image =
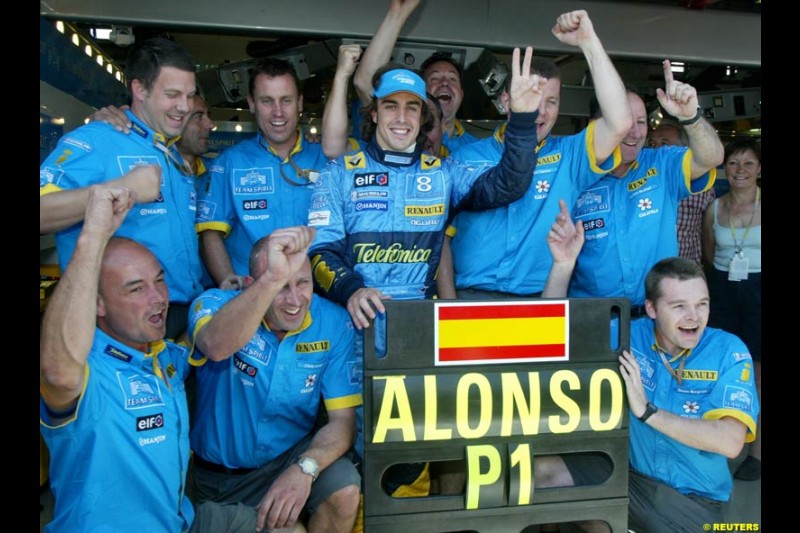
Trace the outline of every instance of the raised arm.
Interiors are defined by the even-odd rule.
[[[723,455],[729,458],[736,458],[744,445],[748,429],[743,422],[730,416],[725,416],[719,419],[690,419],[681,417],[664,409],[660,409],[644,422],[662,433],[688,446],[698,449]],[[641,380],[641,370],[634,356],[625,349],[620,359],[620,371],[626,384],[627,395],[631,412],[636,417],[642,416],[646,409],[647,399]]]
[[[548,246],[553,257],[553,262],[541,297],[566,297],[570,279],[577,259],[584,242],[584,227],[580,220],[577,227],[571,218],[565,200],[559,199],[560,211],[547,236]]]
[[[260,273],[250,286],[226,304],[198,331],[194,332],[196,346],[211,360],[218,361],[226,359],[243,347],[255,334],[268,309],[277,295],[286,284],[293,274],[299,270],[307,259],[307,250],[315,234],[315,229],[304,226],[295,226],[274,231],[268,239],[267,245],[258,255],[258,267],[256,271]]]
[[[709,122],[703,117],[695,88],[688,84],[674,80],[669,59],[663,61],[665,84],[665,89],[657,89],[657,96],[659,103],[664,110],[679,121],[687,135],[692,154],[690,175],[692,180],[698,178],[722,163],[724,158],[724,148],[716,132]]]
[[[55,232],[82,221],[86,212],[91,192],[91,186],[82,188],[61,190],[40,194],[40,234]],[[106,186],[114,188],[124,188],[130,191],[132,197],[139,203],[153,202],[159,196],[161,181],[161,168],[157,165],[141,165],[134,168],[120,178],[106,182]]]
[[[40,350],[40,391],[45,404],[56,413],[66,411],[75,405],[83,387],[86,363],[93,341],[95,332],[100,268],[106,245],[134,203],[134,197],[127,189],[105,186],[94,186],[88,189],[84,225],[78,238],[74,254],[49,303],[43,320]]]
[[[348,128],[347,103],[347,92],[349,80],[356,68],[361,52],[360,46],[356,44],[339,46],[337,67],[332,85],[331,91],[326,101],[322,121],[322,145],[325,156],[329,159],[333,159],[347,152]]]
[[[413,11],[419,4],[421,0],[391,0],[389,10],[365,51],[354,77],[354,85],[361,103],[365,105],[370,102],[373,89],[372,84],[372,77],[378,69],[389,61],[401,29]]]
[[[520,66],[520,48],[515,48],[512,55],[512,79],[508,90],[511,110],[506,129],[504,146],[501,158],[497,165],[482,172],[468,185],[468,189],[464,192],[462,180],[458,180],[453,190],[453,216],[461,210],[478,211],[493,209],[504,206],[522,197],[530,186],[536,163],[535,149],[537,138],[535,123],[546,79],[532,73],[530,68],[533,51],[531,47],[527,47],[524,58]],[[476,170],[471,168],[473,178]]]
[[[602,116],[595,125],[594,148],[598,163],[605,161],[619,144],[631,127],[633,120],[624,85],[611,60],[594,30],[593,25],[586,11],[579,10],[560,15],[552,31],[553,35],[563,43],[579,47],[583,53],[589,67],[595,87],[595,94],[601,109]]]

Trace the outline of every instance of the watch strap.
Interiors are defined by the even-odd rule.
[[[649,401],[646,405],[646,408],[643,414],[637,418],[642,422],[645,422],[654,414],[658,411],[658,407]]]
[[[683,126],[687,126],[695,123],[703,117],[703,108],[699,106],[698,106],[696,114],[693,118],[685,120],[679,120],[679,124]]]

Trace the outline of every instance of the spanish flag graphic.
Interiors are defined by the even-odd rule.
[[[471,303],[437,303],[435,307],[435,320],[436,366],[454,365],[501,364],[529,362],[564,361],[569,360],[569,301],[545,301],[494,303],[489,302]]]

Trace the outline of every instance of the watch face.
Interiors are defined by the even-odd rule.
[[[312,475],[316,475],[318,468],[316,461],[307,457],[305,457],[300,459],[298,463],[304,473]]]

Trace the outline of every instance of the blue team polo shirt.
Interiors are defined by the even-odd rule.
[[[202,269],[195,226],[197,199],[194,176],[178,167],[184,162],[175,145],[176,138],[168,140],[153,131],[130,112],[125,111],[132,124],[130,135],[119,132],[104,122],[91,122],[68,133],[60,139],[56,147],[40,167],[40,196],[57,191],[82,188],[119,178],[137,165],[148,164],[160,165],[162,172],[161,194],[155,202],[133,205],[115,235],[133,239],[145,246],[155,255],[165,270],[171,301],[189,302],[202,292],[201,280]],[[57,232],[55,237],[61,270],[64,271],[71,258],[82,226],[82,222]]]
[[[223,151],[209,166],[211,184],[206,194],[200,197],[197,231],[215,230],[223,232],[226,237],[225,246],[236,274],[245,275],[249,273],[249,256],[254,243],[262,237],[280,228],[307,224],[309,205],[314,184],[309,178],[314,179],[327,162],[320,144],[311,144],[304,140],[302,132],[298,130],[297,142],[286,159],[282,159],[268,144],[259,131],[256,137],[244,141]],[[301,175],[308,172],[315,173],[308,177]]]
[[[50,453],[50,482],[55,501],[54,518],[44,531],[131,532],[151,531],[178,532],[189,530],[194,518],[194,510],[184,491],[189,458],[189,418],[183,382],[189,371],[189,353],[185,347],[162,341],[153,344],[148,354],[134,350],[96,329],[93,345],[88,357],[83,391],[74,413],[65,419],[53,419],[40,397],[40,429]]]
[[[578,258],[569,289],[569,297],[628,297],[633,305],[644,305],[644,279],[651,267],[661,259],[678,255],[677,226],[678,202],[692,194],[702,193],[712,187],[716,176],[716,168],[695,180],[690,179],[692,152],[686,147],[663,147],[657,149],[643,148],[638,158],[623,177],[605,176],[582,193],[573,209],[573,217],[581,220],[585,230],[585,242]]]
[[[448,151],[452,153],[462,148],[478,141],[476,137],[466,131],[461,122],[457,119],[454,120],[454,132],[451,137],[447,132],[444,132],[442,140],[442,145],[447,148]]]
[[[328,410],[356,407],[362,403],[359,373],[353,353],[354,332],[351,320],[344,309],[320,297],[314,297],[303,324],[297,331],[289,332],[281,342],[263,320],[256,333],[244,347],[227,359],[219,362],[209,361],[197,370],[197,406],[191,434],[192,449],[206,460],[232,468],[257,468],[272,460],[312,432],[322,400]],[[224,305],[242,292],[212,289],[203,293],[191,306],[189,327],[195,340],[200,331]]]
[[[665,367],[657,349],[653,319],[643,318],[631,322],[630,339],[631,350],[640,367],[642,380],[648,401],[662,409],[685,418],[713,420],[728,416],[743,422],[749,430],[745,442],[753,442],[755,435],[759,404],[754,379],[753,361],[745,344],[736,336],[716,328],[706,328],[696,348],[686,355],[681,386]],[[729,501],[733,484],[727,458],[723,455],[700,450],[683,444],[658,431],[634,417],[630,417],[630,464],[635,470],[662,482],[685,494],[695,494],[718,501]],[[673,369],[679,368],[679,358],[665,354]]]
[[[595,123],[593,121],[586,129],[576,135],[561,137],[548,137],[537,149],[537,162],[531,186],[522,198],[505,207],[483,212],[462,212],[456,216],[452,224],[457,231],[451,242],[457,289],[472,288],[524,295],[543,291],[552,263],[552,258],[547,244],[546,237],[560,210],[558,202],[561,198],[571,207],[580,192],[618,165],[621,157],[618,147],[602,166],[597,164],[593,141]],[[467,146],[454,154],[453,158],[476,165],[494,166],[500,159],[503,148],[504,124],[491,137]]]

